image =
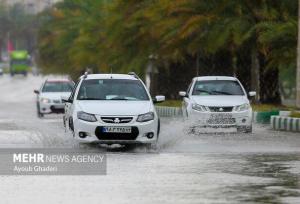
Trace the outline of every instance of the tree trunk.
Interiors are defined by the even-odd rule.
[[[258,57],[257,49],[255,48],[253,48],[251,52],[251,88],[252,90],[250,91],[256,91],[257,93],[255,101],[258,102],[260,102],[260,69],[260,65]]]
[[[281,100],[279,88],[279,70],[276,68],[272,68],[274,69],[268,69],[263,72],[260,74],[260,78],[262,83],[260,85],[260,102],[265,103],[277,104],[281,104]]]
[[[300,0],[298,0],[298,37],[297,54],[297,71],[296,88],[296,105],[299,109],[300,107]]]
[[[2,55],[3,45],[3,41],[1,37],[0,40],[0,63],[2,60]]]

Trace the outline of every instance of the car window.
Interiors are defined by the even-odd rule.
[[[46,82],[43,87],[42,92],[71,92],[73,88],[73,83],[69,82]]]
[[[84,80],[81,85],[78,95],[77,99],[80,100],[149,100],[148,95],[144,87],[140,81],[136,80],[113,79],[93,79],[89,80]]]
[[[209,80],[205,81],[197,81],[194,87],[192,95],[244,95],[244,92],[242,88],[238,82],[237,81],[221,80]]]

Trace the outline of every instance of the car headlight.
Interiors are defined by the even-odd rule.
[[[193,104],[192,106],[192,110],[193,109],[197,111],[204,112],[208,112],[209,110],[209,108],[205,106],[197,104]]]
[[[154,120],[154,113],[152,112],[148,112],[150,113],[143,114],[138,116],[137,121],[138,122],[147,122],[153,120]]]
[[[238,112],[240,112],[245,111],[250,109],[250,104],[246,103],[247,104],[238,105],[240,106],[235,106],[234,110]]]
[[[95,116],[96,115],[86,113],[81,111],[79,112],[77,112],[77,118],[84,121],[91,122],[96,122],[97,120]]]
[[[47,98],[42,98],[39,100],[43,103],[51,103],[51,100]]]

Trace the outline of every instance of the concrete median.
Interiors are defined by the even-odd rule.
[[[182,109],[178,107],[173,107],[159,106],[154,107],[156,108],[157,113],[159,116],[160,117],[180,117],[184,114],[182,114]]]
[[[271,125],[272,129],[276,130],[289,131],[296,132],[300,132],[300,118],[285,117],[281,116],[271,116]]]

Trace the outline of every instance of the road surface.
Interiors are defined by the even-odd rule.
[[[45,78],[29,76],[26,78],[19,76],[12,78],[5,76],[0,78],[0,142],[1,148],[14,148],[18,147],[33,148],[87,148],[107,152],[108,158],[108,164],[107,175],[101,176],[1,176],[0,189],[1,203],[28,203],[32,204],[53,203],[169,203],[294,203],[300,203],[300,134],[295,133],[277,132],[270,130],[268,126],[254,125],[254,134],[237,134],[233,132],[221,133],[205,133],[189,134],[188,125],[181,119],[162,119],[162,131],[159,143],[159,150],[155,152],[149,152],[143,148],[128,149],[117,147],[107,147],[92,145],[82,147],[72,140],[72,136],[66,134],[62,125],[62,115],[56,115],[46,116],[43,120],[36,117],[35,97],[33,90],[38,88]]]

